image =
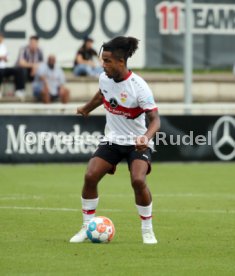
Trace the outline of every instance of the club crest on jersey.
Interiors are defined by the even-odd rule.
[[[122,91],[120,95],[121,97],[121,102],[124,103],[126,102],[127,98],[127,93],[123,92]]]
[[[109,102],[111,107],[114,108],[116,108],[118,105],[118,103],[116,99],[114,98],[110,98]]]

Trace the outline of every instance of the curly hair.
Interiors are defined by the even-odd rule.
[[[103,47],[103,51],[109,51],[113,53],[114,57],[118,59],[123,58],[124,58],[125,61],[134,54],[138,47],[139,40],[133,37],[130,37],[118,36],[108,42],[103,44],[101,48],[102,49]]]

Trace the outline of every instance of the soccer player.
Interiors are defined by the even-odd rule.
[[[152,199],[151,194],[146,182],[146,176],[151,170],[151,153],[153,149],[153,143],[152,139],[160,127],[160,121],[156,105],[151,90],[145,81],[140,77],[134,73],[128,70],[127,63],[128,58],[134,54],[138,47],[138,39],[131,37],[127,37],[119,36],[102,45],[103,50],[102,56],[104,72],[100,75],[99,82],[99,90],[93,98],[85,105],[77,109],[77,113],[86,116],[94,109],[103,104],[106,110],[106,120],[105,135],[103,140],[89,162],[87,170],[84,179],[84,184],[82,192],[82,199],[83,225],[81,230],[74,236],[70,240],[70,242],[78,243],[87,240],[86,230],[89,221],[94,217],[99,200],[98,196],[97,185],[104,175],[108,173],[114,174],[116,166],[122,159],[126,159],[129,167],[131,182],[135,195],[136,206],[141,220],[143,242],[146,244],[153,244],[157,243],[153,230],[152,223]],[[146,116],[148,120],[148,127],[146,127]]]

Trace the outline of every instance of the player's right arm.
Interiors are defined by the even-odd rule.
[[[83,106],[82,107],[78,107],[77,110],[77,114],[80,114],[84,116],[85,117],[89,115],[89,113],[95,109],[103,103],[103,96],[100,90],[99,90],[91,100]]]

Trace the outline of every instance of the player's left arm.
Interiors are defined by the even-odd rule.
[[[159,132],[160,126],[160,118],[157,110],[150,110],[152,111],[147,111],[146,114],[149,124],[146,132],[145,135],[148,139],[148,140],[152,139],[155,135],[158,130]]]
[[[144,135],[137,137],[136,142],[136,149],[141,151],[147,149],[148,147],[148,142],[155,136],[157,131],[159,131],[160,127],[160,118],[157,110],[150,110],[146,112],[146,116],[148,120],[148,127],[146,132]]]

